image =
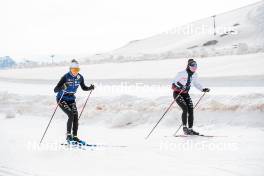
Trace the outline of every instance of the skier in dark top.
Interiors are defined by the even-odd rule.
[[[183,112],[182,115],[182,119],[183,131],[185,135],[199,135],[199,133],[194,131],[192,128],[193,126],[193,122],[194,118],[193,113],[193,105],[189,92],[190,89],[192,84],[198,89],[202,91],[203,92],[209,92],[210,90],[209,88],[205,88],[199,83],[198,76],[196,72],[197,67],[197,63],[193,59],[189,59],[188,61],[187,68],[184,70],[178,73],[172,83],[173,94],[174,100],[179,94],[179,96],[176,100],[177,104],[179,105]],[[188,120],[188,129],[187,126],[187,118]]]
[[[80,70],[78,62],[76,60],[72,60],[71,63],[70,67],[70,71],[63,76],[60,80],[57,85],[54,89],[54,92],[57,93],[57,102],[59,102],[59,107],[66,113],[68,117],[67,126],[67,135],[66,140],[69,142],[73,141],[76,142],[80,143],[84,142],[82,141],[77,137],[78,125],[78,111],[76,105],[75,98],[76,100],[75,94],[79,86],[80,85],[83,90],[86,91],[93,90],[95,86],[91,84],[88,88],[85,84],[83,76],[79,73]]]

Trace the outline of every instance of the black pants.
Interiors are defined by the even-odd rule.
[[[73,131],[73,136],[77,136],[78,128],[78,113],[76,105],[76,102],[74,101],[61,101],[59,105],[62,110],[66,113],[68,117],[67,126],[67,133],[70,134],[71,134],[72,129]]]
[[[182,113],[182,122],[183,126],[186,126],[187,122],[187,117],[188,119],[188,127],[191,128],[193,127],[194,116],[193,115],[193,104],[189,94],[187,93],[182,93],[176,100],[177,103],[181,108],[183,112]],[[178,95],[178,93],[174,92],[173,94],[174,100]],[[188,113],[188,117],[187,115]]]

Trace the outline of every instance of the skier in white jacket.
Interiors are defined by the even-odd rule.
[[[182,115],[182,119],[183,131],[185,135],[199,135],[199,133],[194,131],[193,128],[193,122],[194,118],[193,111],[193,104],[189,94],[189,91],[191,87],[191,85],[195,86],[196,88],[203,92],[208,92],[211,90],[208,88],[204,88],[200,83],[196,72],[197,68],[197,63],[193,59],[189,59],[188,62],[187,68],[177,74],[172,83],[173,94],[174,100],[175,98],[178,105],[179,105],[183,112]],[[188,129],[187,126],[187,118],[188,120]],[[179,94],[179,96],[176,100],[176,98]]]

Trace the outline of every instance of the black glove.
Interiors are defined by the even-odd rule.
[[[68,87],[68,83],[64,83],[62,87],[61,86],[61,90],[66,91]]]
[[[209,88],[205,88],[201,91],[204,92],[209,92],[211,90]]]
[[[88,90],[94,90],[95,88],[95,87],[92,83],[88,88]]]

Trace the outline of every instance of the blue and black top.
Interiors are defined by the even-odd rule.
[[[54,89],[54,92],[57,93],[57,101],[61,100],[62,101],[75,101],[76,97],[75,98],[75,93],[76,93],[79,86],[80,85],[83,90],[86,91],[93,89],[92,86],[88,87],[85,85],[83,76],[80,74],[79,74],[76,76],[72,75],[72,73],[70,72],[68,72],[61,78],[57,85]],[[62,100],[61,97],[62,95],[63,95]],[[63,94],[63,92],[65,92],[64,95]]]

